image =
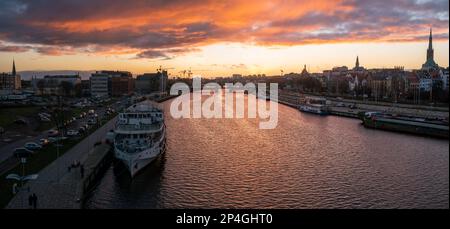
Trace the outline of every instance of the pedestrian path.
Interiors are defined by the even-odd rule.
[[[30,181],[25,185],[24,189],[18,192],[9,203],[6,208],[15,208],[22,209],[31,208],[28,204],[28,196],[35,193],[38,199],[37,204],[37,208],[42,209],[76,209],[81,208],[81,202],[79,199],[81,195],[79,186],[82,180],[80,172],[80,168],[73,168],[69,173],[68,168],[74,161],[78,160],[83,164],[86,160],[95,143],[104,139],[105,136],[108,131],[114,128],[117,117],[115,117],[103,126],[98,129],[89,136],[84,139],[55,161],[39,172],[39,176],[37,180]]]

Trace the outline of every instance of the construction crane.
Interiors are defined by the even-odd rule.
[[[281,77],[285,74],[283,74],[284,72],[281,68],[280,71],[280,75]]]
[[[168,71],[166,70],[172,69],[176,69],[174,68],[162,68],[161,64],[157,70],[157,72]]]
[[[187,75],[188,78],[192,78],[192,77],[194,73],[192,72],[201,72],[206,71],[210,71],[212,70],[202,69],[196,69],[192,70],[190,67],[188,70],[184,70],[177,72],[180,73],[181,73],[184,79]]]

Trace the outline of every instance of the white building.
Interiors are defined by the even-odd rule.
[[[94,97],[105,97],[109,96],[110,79],[109,74],[101,72],[96,72],[91,75],[90,80],[90,88],[91,96]]]

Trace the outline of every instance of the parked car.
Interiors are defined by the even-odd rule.
[[[336,104],[336,107],[345,107],[344,103],[340,102]]]
[[[16,124],[22,125],[26,125],[29,123],[24,119],[17,119],[13,122]]]
[[[39,140],[39,144],[42,146],[48,145],[50,143],[48,139],[43,138]]]
[[[92,109],[87,112],[90,114],[94,114],[96,112]]]
[[[96,120],[94,119],[89,119],[87,123],[90,125],[92,125],[96,124]]]
[[[25,148],[32,151],[41,149],[42,147],[43,146],[39,144],[34,142],[27,142],[29,143],[25,143],[24,148]]]
[[[28,157],[32,155],[33,153],[34,152],[25,148],[17,148],[13,151],[13,155],[17,158]]]
[[[48,133],[49,138],[50,137],[54,137],[58,136],[59,132],[56,130],[49,130]]]
[[[80,128],[79,126],[78,132],[80,133],[84,133],[86,131],[85,127],[81,126]]]
[[[51,121],[48,117],[42,116],[40,116],[40,121],[43,122],[51,122]]]
[[[50,137],[48,138],[49,142],[54,143],[58,141],[63,141],[67,139],[67,137]]]
[[[68,130],[67,132],[67,136],[76,136],[80,133],[78,131],[74,130]]]

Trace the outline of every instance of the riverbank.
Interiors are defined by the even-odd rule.
[[[358,118],[358,113],[361,112],[371,111],[391,113],[401,115],[412,116],[424,118],[437,118],[442,119],[449,118],[449,107],[436,107],[416,105],[407,104],[385,103],[379,103],[371,101],[365,101],[344,99],[332,98],[327,98],[327,100],[331,101],[330,108],[330,113],[334,115],[354,118]],[[298,107],[298,102],[300,101],[301,95],[297,93],[293,93],[279,92],[279,102],[286,105],[296,108]],[[308,94],[303,96],[309,96]]]
[[[75,161],[79,161],[85,165],[85,177],[89,177],[90,171],[93,171],[92,164],[89,160],[98,161],[95,157],[90,159],[89,155],[92,155],[93,150],[98,151],[97,147],[93,147],[94,144],[103,140],[107,132],[114,127],[117,116],[98,129],[90,135],[71,148],[61,156],[43,169],[39,171],[37,180],[29,181],[9,202],[6,208],[27,208],[27,205],[22,202],[27,199],[28,195],[35,192],[39,199],[38,208],[81,208],[81,202],[84,192],[90,187],[81,188],[85,182],[81,177],[79,168],[68,171],[68,167]],[[11,193],[11,188],[5,189]]]

